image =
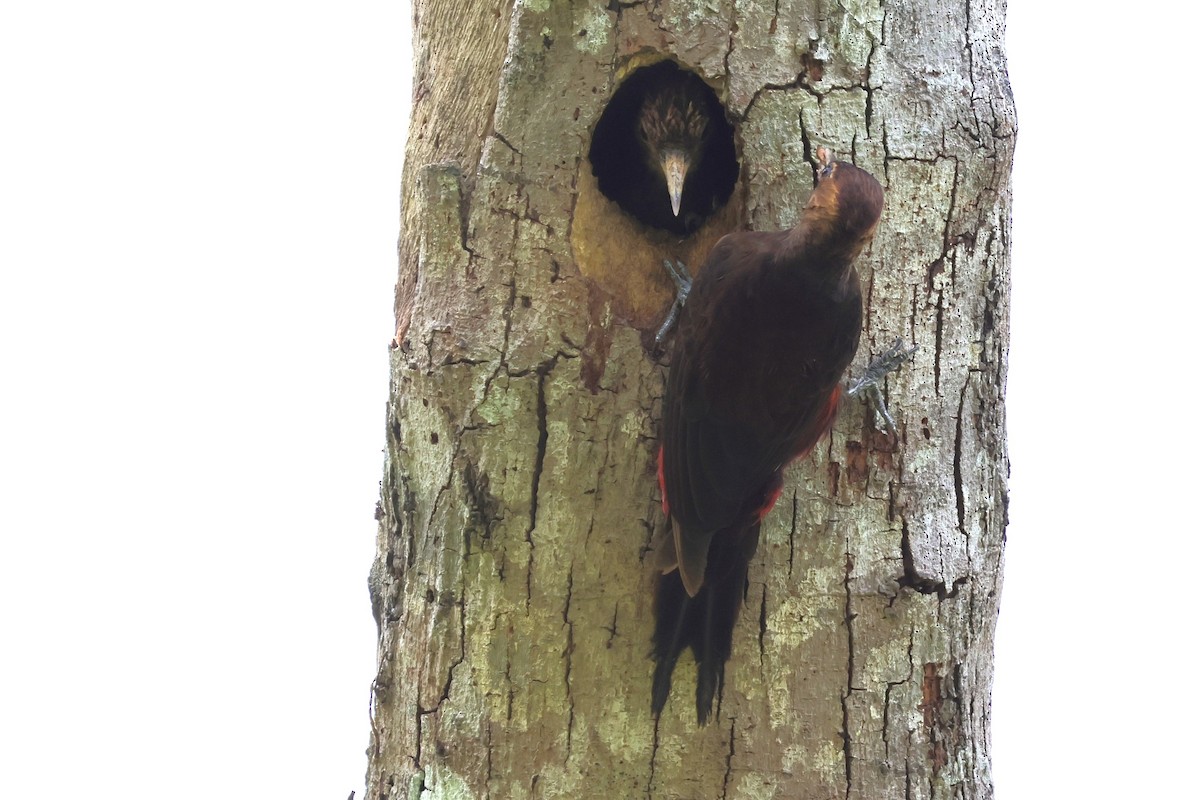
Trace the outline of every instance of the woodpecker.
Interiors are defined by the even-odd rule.
[[[671,270],[680,287],[677,328],[664,397],[658,475],[668,533],[660,547],[652,653],[655,661],[651,709],[657,717],[667,703],[674,667],[683,650],[691,648],[697,663],[696,711],[699,724],[706,724],[732,648],[732,634],[744,592],[748,566],[757,546],[761,523],[782,492],[782,472],[790,462],[807,454],[831,428],[843,393],[842,378],[857,350],[863,318],[861,287],[853,262],[874,235],[883,207],[883,189],[871,174],[844,161],[834,161],[825,149],[818,150],[818,182],[794,229],[774,232],[735,232],[720,239],[692,283],[681,268]]]
[[[645,225],[678,236],[689,236],[729,200],[739,173],[732,129],[717,94],[698,74],[668,59],[635,70],[618,88],[595,129],[588,155],[600,191]]]
[[[664,183],[674,216],[679,217],[685,184],[689,169],[700,162],[710,129],[708,103],[702,89],[703,84],[691,73],[679,72],[680,78],[662,83],[657,89],[646,96],[638,113],[637,136],[648,169]]]

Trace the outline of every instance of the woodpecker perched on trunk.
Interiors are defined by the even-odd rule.
[[[821,150],[818,184],[793,230],[774,232],[741,232],[727,235],[715,245],[693,285],[679,274],[682,305],[664,400],[661,446],[658,457],[659,481],[670,532],[659,553],[661,573],[656,590],[652,708],[657,716],[668,699],[673,669],[681,652],[690,647],[698,665],[696,707],[699,724],[706,723],[731,650],[733,629],[742,600],[748,565],[758,543],[760,524],[782,492],[782,472],[789,462],[808,453],[830,429],[839,406],[842,378],[857,349],[863,316],[860,283],[853,261],[874,235],[883,205],[883,191],[872,175]]]

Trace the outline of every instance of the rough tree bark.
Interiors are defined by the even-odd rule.
[[[910,8],[877,2],[706,0],[608,3],[555,0],[415,0],[415,100],[403,181],[404,207],[386,460],[371,589],[380,634],[369,765],[369,797],[991,798],[989,735],[991,664],[1007,503],[1003,396],[1008,329],[1010,168],[1016,119],[1003,61],[1004,0],[924,0]],[[792,224],[813,186],[812,153],[821,144],[874,173],[886,187],[886,211],[873,247],[858,261],[869,315],[853,373],[898,336],[920,347],[914,363],[888,381],[898,437],[879,432],[862,404],[846,403],[826,447],[789,471],[786,493],[764,526],[715,721],[697,729],[691,695],[695,670],[687,654],[676,671],[674,696],[657,725],[649,712],[652,569],[647,554],[654,529],[663,524],[653,466],[664,365],[649,341],[672,296],[660,261],[669,254],[697,266],[717,236],[740,226],[773,230]],[[666,55],[696,70],[716,88],[736,126],[741,172],[732,202],[686,241],[642,229],[597,191],[587,158],[591,129],[628,71]]]

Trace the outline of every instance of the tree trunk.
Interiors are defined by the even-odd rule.
[[[1002,54],[1004,2],[926,0],[916,8],[816,0],[615,2],[416,0],[416,77],[403,183],[405,201],[378,547],[370,588],[380,636],[368,780],[368,797],[990,798],[989,697],[1007,498],[1003,399],[1008,331],[1010,168],[1016,122]],[[853,374],[899,337],[919,347],[915,361],[889,379],[887,394],[899,434],[880,433],[863,404],[846,402],[826,446],[788,470],[784,496],[763,527],[714,722],[697,728],[693,704],[694,666],[686,653],[675,672],[675,694],[658,722],[650,715],[653,532],[663,524],[653,464],[665,364],[651,341],[673,294],[661,260],[668,255],[698,266],[719,235],[742,226],[767,231],[792,225],[813,186],[812,154],[820,144],[873,173],[885,187],[886,207],[873,247],[858,260],[868,317]],[[588,158],[591,134],[615,89],[632,70],[666,56],[694,69],[717,90],[735,130],[741,173],[729,204],[687,239],[648,230],[599,193]]]

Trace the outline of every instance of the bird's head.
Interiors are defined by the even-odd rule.
[[[663,175],[671,201],[673,213],[679,216],[684,185],[688,172],[697,162],[708,134],[708,117],[702,103],[689,92],[678,87],[667,87],[646,97],[639,113],[637,132],[649,165]]]
[[[805,223],[816,237],[849,250],[853,259],[874,236],[883,208],[883,190],[877,180],[869,173],[847,162],[833,160],[831,152],[821,147],[817,153],[822,165],[818,173],[818,183],[805,208]]]

